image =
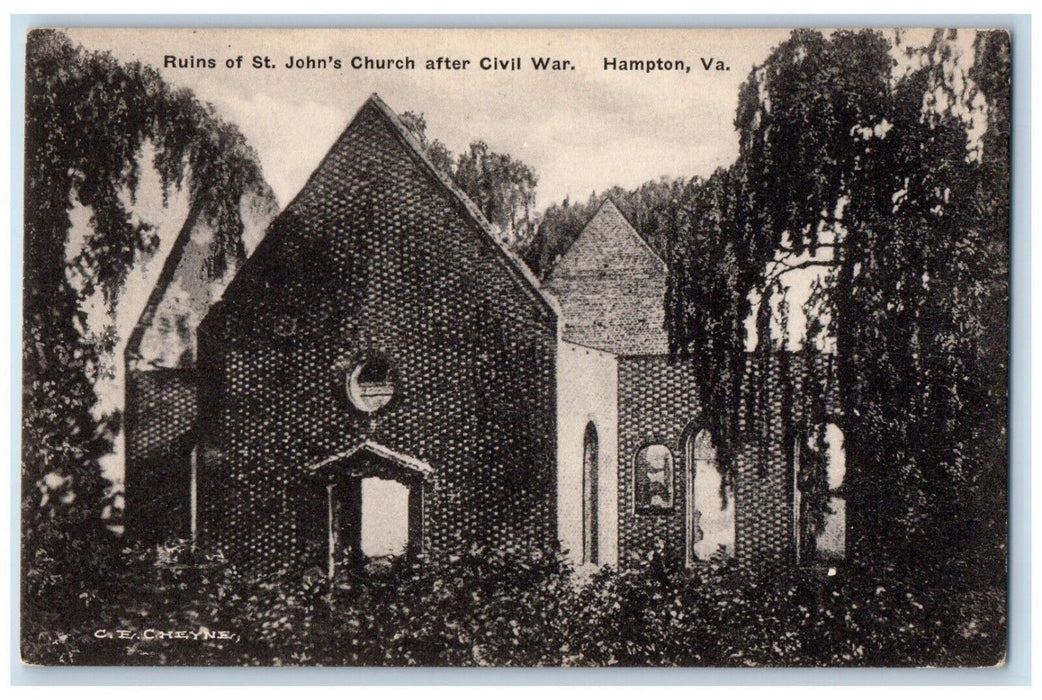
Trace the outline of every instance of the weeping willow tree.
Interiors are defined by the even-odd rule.
[[[75,557],[98,551],[94,537],[103,535],[100,514],[106,486],[97,460],[110,450],[114,424],[91,415],[103,352],[111,349],[114,334],[89,329],[83,303],[99,293],[111,313],[133,263],[155,251],[159,242],[153,226],[132,216],[146,145],[154,155],[151,163],[162,183],[164,199],[175,189],[183,189],[215,232],[207,263],[215,275],[245,256],[240,204],[245,194],[271,197],[255,153],[236,128],[218,118],[212,107],[200,103],[189,90],[169,87],[155,70],[139,63],[122,64],[107,53],[87,52],[56,30],[35,30],[28,35],[26,61],[23,338],[22,485],[24,600],[46,591],[57,596],[65,586],[74,598],[81,585],[63,580],[76,575]],[[90,211],[89,228],[80,246],[69,244],[74,205]]]
[[[717,170],[708,180],[693,180],[676,206],[676,223],[668,246],[670,274],[667,279],[666,317],[671,359],[693,362],[701,405],[715,408],[704,413],[717,445],[718,463],[724,477],[722,485],[733,482],[734,457],[740,440],[738,420],[745,361],[745,321],[751,310],[749,293],[760,276],[759,267],[750,257],[753,253],[743,223],[743,211],[739,208],[741,181],[735,167]]]
[[[926,46],[906,47],[877,31],[800,31],[793,32],[744,82],[735,119],[741,152],[735,165],[688,192],[686,222],[673,245],[668,315],[673,354],[691,358],[700,374],[702,401],[722,412],[720,435],[729,442],[741,399],[738,357],[745,352],[743,320],[754,313],[748,299],[759,299],[760,348],[770,325],[765,307],[784,273],[820,267],[814,333],[828,336],[834,345],[848,473],[850,534],[864,558],[910,569],[931,561],[944,567],[986,550],[989,570],[1002,571],[1005,523],[1006,374],[1008,367],[1009,146],[1010,46],[1006,32],[980,32],[968,43],[955,31],[938,31]]]

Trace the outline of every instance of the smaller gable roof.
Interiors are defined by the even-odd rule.
[[[224,272],[215,273],[208,264],[211,248],[216,232],[203,214],[203,203],[197,200],[191,206],[183,224],[168,253],[144,307],[128,337],[124,350],[124,361],[140,367],[167,368],[193,366],[195,361],[195,333],[200,322],[220,296],[242,262],[237,256],[230,256]],[[240,205],[243,228],[241,239],[247,252],[278,212],[274,195],[266,183],[260,182],[256,188],[243,193]]]
[[[664,313],[667,272],[666,263],[637,232],[611,200],[606,199],[549,275],[543,286],[557,298],[561,306],[564,323],[563,337],[567,341],[620,355],[657,355],[669,352]]]
[[[157,281],[153,287],[149,297],[130,335],[125,348],[125,354],[128,358],[139,356],[142,338],[146,329],[150,325],[158,307],[177,270],[200,212],[201,207],[198,203],[192,206],[180,231],[165,261]]]
[[[315,475],[325,475],[332,476],[338,473],[351,474],[358,470],[360,475],[378,475],[379,470],[359,468],[367,458],[374,458],[391,466],[392,470],[385,475],[396,480],[403,476],[408,480],[418,479],[425,480],[434,474],[434,469],[428,463],[396,451],[370,440],[365,440],[351,449],[332,455],[309,467],[309,472]]]

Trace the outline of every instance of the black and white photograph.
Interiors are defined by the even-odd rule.
[[[20,660],[30,666],[559,667],[1003,667],[1008,655],[1011,87],[1013,34],[1004,28],[198,29],[33,27],[24,43],[24,210],[21,337]]]

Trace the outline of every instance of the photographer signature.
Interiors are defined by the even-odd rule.
[[[139,640],[150,641],[181,640],[194,641],[225,640],[237,643],[241,640],[239,634],[228,630],[212,630],[202,627],[197,630],[174,629],[170,630],[147,628],[143,630],[98,628],[92,635],[98,639]]]

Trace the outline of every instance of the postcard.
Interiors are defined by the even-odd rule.
[[[1011,81],[1011,33],[984,29],[31,29],[26,39],[20,658],[31,665],[242,666],[992,667],[1006,661]]]

